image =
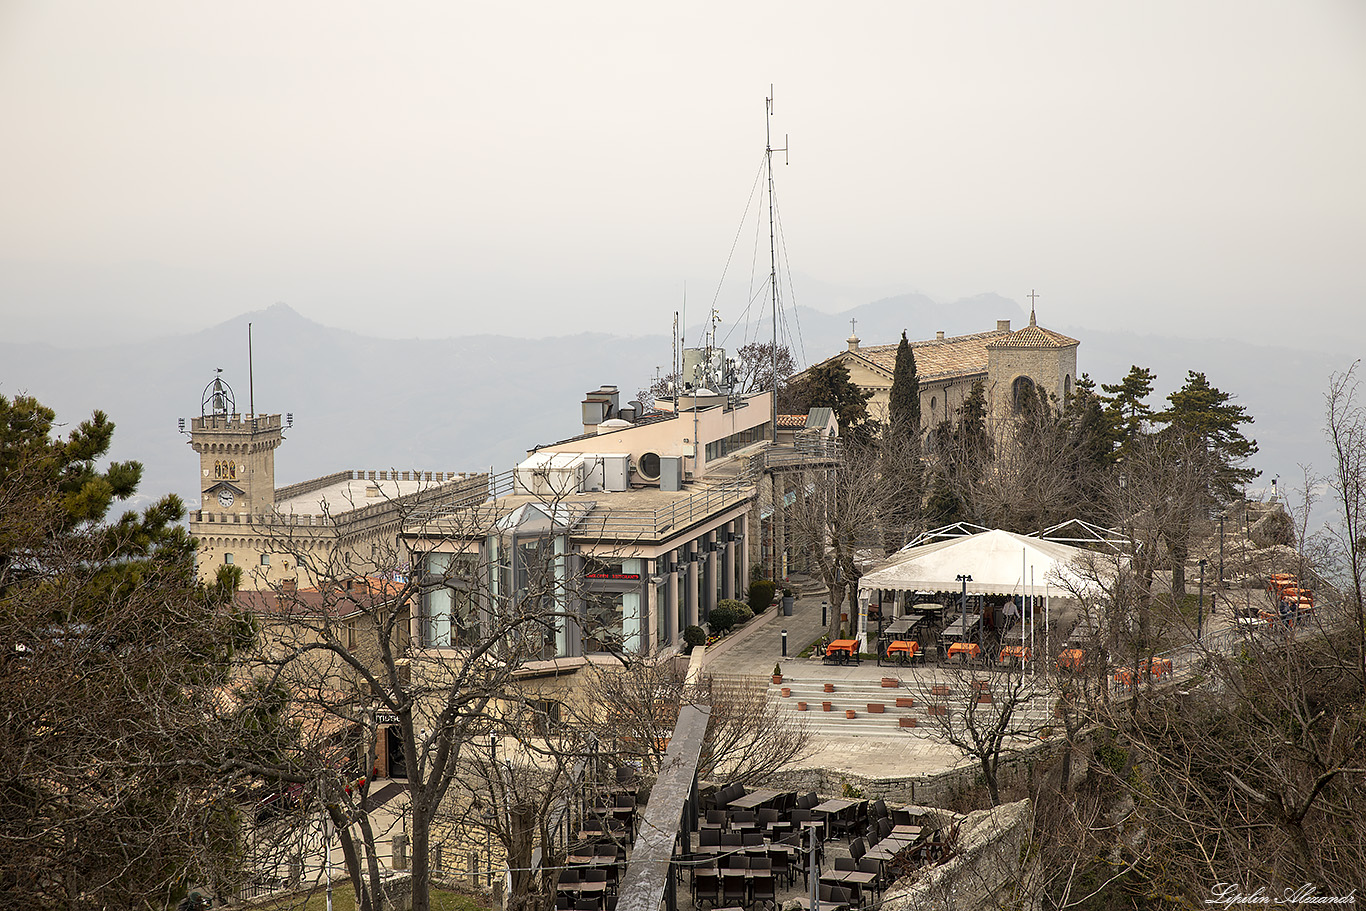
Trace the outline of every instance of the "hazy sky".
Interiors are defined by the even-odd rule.
[[[775,84],[775,138],[790,135],[790,164],[776,173],[783,228],[799,302],[829,310],[912,289],[944,300],[991,290],[1019,300],[1036,287],[1044,323],[1366,347],[1366,5],[1359,0],[1108,2],[685,3],[253,2],[0,0],[0,312],[8,337],[118,338],[109,328],[185,330],[282,301],[316,321],[390,337],[441,336],[486,331],[535,336],[589,330],[664,334],[684,291],[699,314],[713,295],[763,155],[765,94]],[[755,237],[742,238],[731,273],[741,281],[718,302],[726,318],[743,311]]]

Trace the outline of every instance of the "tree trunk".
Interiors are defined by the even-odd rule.
[[[429,911],[430,907],[430,843],[430,815],[428,811],[424,788],[414,785],[410,776],[410,809],[412,814],[410,871],[412,911]]]
[[[356,849],[356,845],[343,809],[337,805],[330,803],[327,808],[343,852],[344,865],[351,882],[357,908],[361,911],[371,911],[369,891],[365,888],[365,879],[362,874],[360,856]]]

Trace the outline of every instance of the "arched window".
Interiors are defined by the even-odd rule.
[[[1067,374],[1064,379],[1064,398],[1069,398],[1072,393],[1072,378]]]
[[[1034,383],[1030,377],[1022,375],[1016,379],[1012,385],[1012,404],[1014,413],[1019,414],[1026,404],[1037,401],[1037,391]]]

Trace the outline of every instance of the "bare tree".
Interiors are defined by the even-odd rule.
[[[1355,618],[1359,674],[1362,686],[1366,688],[1366,604],[1363,587],[1366,576],[1366,414],[1357,400],[1359,384],[1356,374],[1357,361],[1346,373],[1332,375],[1327,394],[1327,435],[1333,448],[1334,460],[1329,481],[1340,512],[1334,533],[1346,582],[1347,599]]]
[[[918,684],[918,696],[926,703],[931,736],[957,749],[977,764],[993,807],[1000,804],[1000,770],[1002,762],[1037,745],[1039,732],[1048,725],[1046,679],[1022,669],[993,673],[985,673],[964,667],[950,667],[940,674],[922,679]]]
[[[790,540],[805,554],[827,590],[831,608],[829,635],[836,639],[841,628],[840,614],[847,597],[851,605],[857,604],[858,581],[865,566],[883,555],[883,536],[881,526],[890,496],[895,494],[895,486],[886,484],[880,473],[876,450],[847,442],[840,447],[838,458],[828,467],[812,468],[794,476],[795,500],[786,512]]]
[[[804,723],[781,710],[768,699],[765,683],[704,674],[689,684],[672,661],[632,660],[625,668],[600,668],[593,683],[583,689],[583,698],[576,703],[573,715],[594,733],[598,743],[629,762],[638,763],[648,775],[658,771],[681,705],[707,705],[710,710],[699,773],[703,778],[760,783],[810,752],[810,736]]]
[[[290,554],[300,567],[301,583],[264,592],[272,607],[258,612],[266,621],[264,644],[253,669],[267,687],[285,689],[295,711],[327,717],[346,731],[361,773],[375,766],[377,737],[387,729],[406,765],[408,805],[404,820],[411,843],[412,907],[428,908],[431,878],[430,855],[434,823],[463,770],[471,744],[487,743],[490,733],[511,731],[503,715],[520,666],[544,655],[548,639],[563,625],[566,586],[553,545],[553,524],[517,539],[521,563],[515,579],[487,559],[465,551],[466,543],[497,532],[508,511],[491,507],[455,511],[401,543],[377,545],[374,554],[359,555],[337,541],[293,540],[284,524],[270,544],[272,552]],[[266,773],[278,781],[299,783],[323,795],[324,805],[337,830],[358,908],[379,909],[384,899],[380,856],[394,833],[374,830],[375,810],[367,799],[370,786],[348,792],[350,772],[339,772],[315,750],[307,767],[284,761]],[[404,509],[400,526],[414,526],[414,516]]]

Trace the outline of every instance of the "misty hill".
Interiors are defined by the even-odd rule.
[[[197,459],[176,429],[176,418],[198,416],[202,392],[219,366],[236,393],[238,410],[248,411],[247,322],[252,321],[256,408],[261,412],[294,413],[295,423],[277,454],[277,482],[282,485],[344,468],[466,470],[510,468],[529,448],[578,433],[582,393],[603,383],[617,384],[628,399],[670,360],[671,342],[665,335],[627,338],[596,334],[536,339],[490,336],[398,340],[374,338],[313,323],[282,304],[195,333],[129,344],[81,349],[0,343],[0,394],[31,393],[57,410],[59,420],[74,423],[100,407],[118,424],[113,459],[137,458],[147,467],[142,491],[149,497],[171,490],[198,504]],[[1297,464],[1312,462],[1322,471],[1329,465],[1322,435],[1322,397],[1330,372],[1350,366],[1345,356],[1234,342],[1183,339],[1051,325],[1042,313],[1039,322],[1080,339],[1079,369],[1101,382],[1115,382],[1135,363],[1152,368],[1159,378],[1153,405],[1182,382],[1187,369],[1201,369],[1218,388],[1233,392],[1257,419],[1250,432],[1262,446],[1252,465],[1288,484],[1297,483]],[[796,313],[808,361],[821,360],[844,348],[852,316],[864,345],[894,343],[904,327],[913,339],[991,329],[999,317],[1022,326],[1028,312],[998,295],[983,295],[943,306],[921,295],[902,295],[833,314],[802,308]]]

